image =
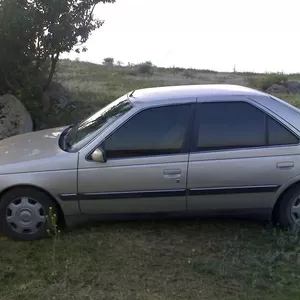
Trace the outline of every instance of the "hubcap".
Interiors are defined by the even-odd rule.
[[[298,196],[293,202],[291,208],[291,215],[294,222],[297,226],[300,226],[300,196]]]
[[[45,211],[43,207],[37,200],[26,197],[22,197],[15,200],[10,203],[7,208],[6,213],[6,220],[9,225],[12,229],[18,233],[23,234],[33,234],[39,231],[42,226],[46,223]]]

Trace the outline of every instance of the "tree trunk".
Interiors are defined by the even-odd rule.
[[[3,82],[5,86],[6,89],[11,91],[14,94],[16,94],[17,90],[15,86],[10,82],[4,70],[2,68],[1,72],[3,77]]]
[[[43,91],[46,91],[49,87],[52,81],[53,77],[55,73],[56,68],[59,57],[59,53],[58,53],[54,55],[52,55],[51,60],[51,68],[46,83],[43,88]]]

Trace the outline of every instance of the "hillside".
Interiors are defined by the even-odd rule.
[[[220,73],[208,70],[197,70],[174,68],[161,68],[153,67],[149,73],[142,70],[137,66],[106,66],[83,62],[66,60],[62,60],[59,65],[55,80],[63,84],[69,91],[77,103],[77,108],[71,114],[62,112],[53,116],[44,117],[44,127],[48,127],[60,125],[64,125],[85,117],[95,111],[122,95],[134,89],[157,86],[196,84],[223,83],[242,85],[261,89],[274,83],[278,83],[282,80],[289,79],[295,79],[300,80],[300,74],[287,75],[277,74],[231,73]],[[300,97],[297,95],[277,95],[297,106],[300,106]]]

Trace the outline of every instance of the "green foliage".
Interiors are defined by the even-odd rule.
[[[95,29],[99,28],[103,25],[103,21],[94,17],[93,11],[98,3],[114,3],[116,0],[70,0],[66,1],[58,0],[0,0],[0,93],[11,91],[16,94],[29,87],[26,78],[28,74],[46,90],[52,80],[61,53],[69,52],[73,49],[78,52],[82,51],[86,51],[84,44]]]
[[[186,78],[194,78],[195,76],[195,70],[191,69],[187,69],[183,72],[183,76]]]
[[[196,71],[198,71],[198,72],[210,74],[218,74],[219,72],[213,70],[207,69],[201,69]]]
[[[256,75],[249,76],[248,80],[250,85],[255,88],[265,91],[272,85],[275,84],[279,84],[285,86],[290,76],[283,73],[267,73],[263,75]]]
[[[286,74],[280,73],[275,73],[273,74],[266,74],[262,81],[262,89],[265,90],[269,87],[274,84],[280,84],[285,86],[288,79],[288,77]]]
[[[108,58],[104,58],[102,64],[107,67],[111,67],[114,66],[114,58],[110,57],[106,57]]]
[[[153,74],[153,65],[151,61],[147,61],[138,65],[138,73],[145,74],[149,74],[149,75]]]
[[[170,71],[175,77],[180,71],[184,71],[184,69],[178,68],[174,66],[173,65],[170,69]]]

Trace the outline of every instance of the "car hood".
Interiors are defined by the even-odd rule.
[[[0,174],[18,172],[41,171],[70,168],[74,165],[64,165],[64,160],[67,164],[70,161],[65,156],[69,154],[61,149],[58,144],[60,135],[66,127],[59,127],[14,136],[0,141]],[[9,166],[9,168],[5,168],[5,166]],[[75,161],[74,166],[77,166]]]

